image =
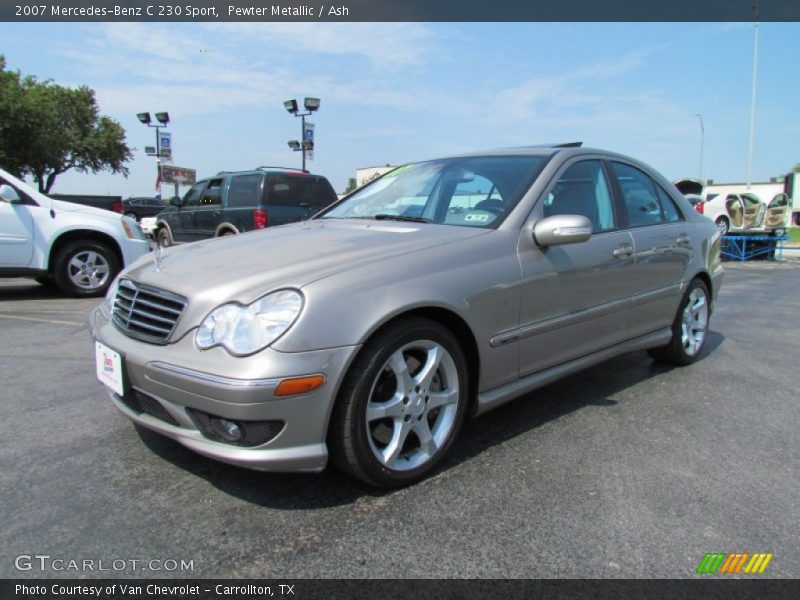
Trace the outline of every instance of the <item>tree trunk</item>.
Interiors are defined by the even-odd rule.
[[[47,176],[46,187],[44,192],[42,193],[49,194],[51,189],[55,182],[57,176],[57,172],[52,172]]]

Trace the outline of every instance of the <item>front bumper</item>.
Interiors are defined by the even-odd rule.
[[[201,454],[230,464],[263,471],[321,471],[327,465],[326,431],[339,383],[358,346],[351,346],[299,353],[282,353],[270,348],[251,356],[242,358],[232,357],[219,347],[201,351],[194,346],[194,329],[175,342],[165,346],[150,344],[127,337],[112,324],[105,308],[101,305],[90,314],[89,323],[92,337],[122,355],[125,385],[130,394],[143,393],[162,407],[157,411],[141,412],[131,408],[131,404],[108,389],[109,396],[117,408],[134,422],[164,435]],[[209,439],[191,416],[193,411],[240,422],[282,421],[283,425],[279,433],[264,444],[252,447],[243,447]],[[321,373],[326,382],[311,393],[289,397],[277,397],[274,390],[282,379]]]

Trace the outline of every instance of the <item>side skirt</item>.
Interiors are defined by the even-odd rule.
[[[478,406],[475,415],[480,415],[524,394],[546,385],[573,373],[577,372],[624,353],[656,347],[667,344],[672,336],[671,328],[668,327],[599,351],[527,376],[505,385],[478,394]]]
[[[48,276],[48,270],[43,269],[16,267],[0,267],[0,277],[6,278],[9,277],[43,277]]]

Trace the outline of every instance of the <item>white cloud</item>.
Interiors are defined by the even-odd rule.
[[[244,39],[257,45],[265,44],[291,52],[321,55],[351,55],[364,58],[377,68],[403,68],[424,63],[426,56],[440,48],[432,29],[424,25],[413,23],[260,23],[230,23],[206,25],[207,29],[217,34],[218,39],[235,38],[240,44]]]
[[[391,83],[394,73],[418,64],[435,44],[432,32],[422,25],[400,23],[362,24],[321,24],[227,23],[188,28],[169,24],[108,23],[98,27],[85,27],[82,46],[64,48],[61,54],[92,74],[98,83],[94,84],[103,112],[114,115],[127,114],[147,96],[149,103],[168,102],[174,112],[186,115],[196,115],[238,107],[278,105],[296,90],[310,90],[330,103],[412,110],[422,108],[423,101],[420,95],[398,90]],[[338,64],[335,70],[293,69],[293,51],[321,56],[355,56],[365,60],[365,70],[347,69],[353,62]]]
[[[369,128],[345,132],[340,134],[339,137],[345,139],[370,139],[380,137],[406,137],[416,135],[417,132],[407,129],[382,127],[384,128],[376,127],[378,128]]]

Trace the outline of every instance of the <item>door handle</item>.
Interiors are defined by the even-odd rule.
[[[616,257],[628,257],[632,255],[634,251],[632,246],[628,244],[624,244],[619,246],[613,250],[613,255]]]
[[[689,245],[690,243],[690,238],[688,234],[684,233],[682,233],[677,237],[676,242],[679,245]]]

